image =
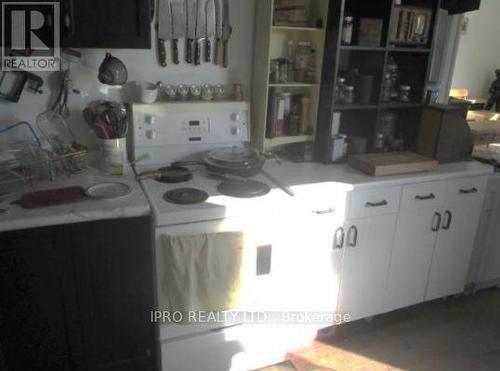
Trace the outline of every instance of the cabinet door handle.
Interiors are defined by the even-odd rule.
[[[374,203],[370,202],[367,202],[365,205],[365,207],[380,207],[387,206],[388,204],[387,200],[382,200],[382,201]]]
[[[351,247],[355,247],[357,246],[358,236],[358,230],[356,226],[351,226],[348,233],[348,246]],[[350,237],[353,236],[352,238]]]
[[[335,231],[334,235],[334,239],[333,248],[336,249],[342,249],[344,244],[344,240],[345,234],[344,229],[341,227],[340,227]]]
[[[446,218],[446,220],[443,224],[443,230],[449,230],[452,222],[452,214],[451,212],[447,210],[444,214]]]
[[[433,221],[433,225],[431,229],[433,233],[434,232],[438,232],[440,228],[441,224],[442,217],[440,213],[436,212],[435,211]],[[437,221],[437,223],[434,223],[434,221]]]
[[[460,188],[459,193],[464,194],[468,194],[477,193],[478,191],[478,189],[474,187],[470,189],[461,189]]]
[[[329,208],[330,209],[319,210],[315,210],[312,212],[318,215],[322,215],[332,213],[336,212],[335,211],[335,209]]]
[[[415,196],[415,199],[421,201],[434,199],[437,197],[432,193],[426,196],[423,196],[419,195]]]

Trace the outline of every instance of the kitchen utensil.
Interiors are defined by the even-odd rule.
[[[373,176],[382,176],[395,175],[436,170],[439,163],[431,158],[425,157],[415,153],[407,152],[392,152],[390,153],[375,153],[349,156],[348,161],[350,166],[367,174]]]
[[[205,62],[210,63],[212,59],[212,49],[211,38],[215,36],[215,19],[216,17],[214,0],[207,0],[205,6],[206,15],[206,19],[205,50]]]
[[[196,28],[196,41],[195,48],[194,65],[198,65],[201,63],[202,45],[203,40],[207,37],[205,36],[206,30],[206,23],[205,0],[197,0],[197,5]]]
[[[222,35],[223,53],[222,59],[224,68],[228,68],[229,50],[229,42],[232,32],[232,28],[230,24],[229,4],[229,0],[223,0],[223,12]]]
[[[166,55],[166,48],[165,44],[167,40],[172,40],[172,21],[170,4],[169,0],[159,0],[158,9],[158,29],[157,33],[158,39],[158,52],[159,62],[162,67],[167,66]]]
[[[182,1],[178,1],[172,0],[171,4],[172,28],[173,26],[172,37],[172,56],[174,64],[179,64],[179,57],[178,40],[186,35],[186,19],[184,3]]]
[[[48,207],[61,205],[74,203],[83,201],[87,199],[85,191],[82,187],[76,186],[74,187],[70,187],[31,192],[23,194],[20,199],[12,202],[12,204],[18,204],[23,208],[30,209]]]
[[[185,0],[186,8],[186,27],[187,31],[186,46],[186,62],[190,64],[193,63],[194,57],[193,58],[194,48],[194,41],[196,37],[196,28],[197,6],[197,0]]]
[[[290,196],[295,196],[295,194],[292,189],[288,186],[284,184],[279,180],[273,176],[268,173],[267,171],[263,170],[261,170],[260,173],[270,180],[273,183],[284,192]]]
[[[178,166],[170,166],[161,168],[155,171],[142,173],[137,178],[138,180],[153,179],[163,183],[179,183],[191,180],[193,176],[191,171],[184,167]]]
[[[113,56],[109,53],[106,53],[105,57],[99,68],[98,77],[99,81],[104,84],[111,85],[123,85],[127,82],[128,76],[128,72],[126,67],[123,62],[119,59]]]
[[[89,197],[93,199],[100,199],[98,200],[106,199],[110,199],[122,197],[129,195],[132,191],[132,188],[128,184],[119,182],[108,182],[104,183],[100,183],[93,185],[89,187],[85,190],[85,194]]]
[[[222,15],[221,0],[214,0],[215,14],[215,41],[214,60],[214,64],[221,65],[223,64],[222,57]]]

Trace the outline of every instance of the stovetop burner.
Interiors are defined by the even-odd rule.
[[[156,180],[162,183],[178,183],[185,182],[191,180],[193,176],[192,172],[188,169],[184,167],[178,166],[169,166],[171,167],[166,167],[159,169],[160,176]]]
[[[244,180],[228,179],[223,181],[219,184],[217,188],[220,193],[227,196],[241,198],[252,198],[262,196],[268,194],[270,191],[270,187],[266,184],[258,181],[250,180]]]
[[[210,196],[205,191],[194,188],[178,188],[169,191],[165,193],[163,197],[165,201],[175,204],[185,205],[189,205],[201,203],[205,202]]]

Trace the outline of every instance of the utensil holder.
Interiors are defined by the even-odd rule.
[[[125,171],[126,153],[126,138],[120,138],[116,139],[100,139],[100,149],[102,169],[111,175],[115,175],[120,176],[124,175]]]

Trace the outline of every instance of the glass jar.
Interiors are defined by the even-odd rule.
[[[338,78],[337,80],[337,84],[335,85],[334,96],[334,101],[338,103],[342,103],[344,102],[344,98],[345,78]]]
[[[346,16],[343,21],[342,36],[342,44],[346,45],[350,45],[352,44],[354,23],[354,18],[350,16]]]
[[[347,104],[354,104],[355,102],[355,87],[351,85],[346,85],[344,88],[344,103]]]
[[[296,50],[295,61],[295,81],[300,82],[305,82],[305,75],[310,62],[311,56],[311,43],[307,41],[302,41],[304,42],[299,42]]]
[[[399,90],[399,98],[400,102],[402,102],[406,103],[410,102],[411,86],[407,85],[400,85]]]
[[[381,133],[377,133],[375,138],[374,147],[374,151],[377,152],[384,152],[384,148],[385,144],[384,135]]]

